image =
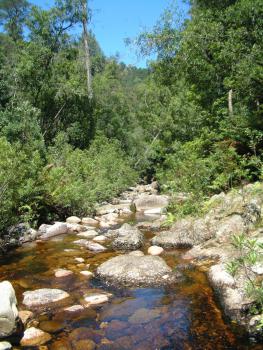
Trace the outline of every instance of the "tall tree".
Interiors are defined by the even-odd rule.
[[[83,33],[83,37],[85,54],[85,58],[86,76],[87,86],[88,96],[91,101],[93,97],[92,79],[91,72],[91,64],[89,46],[88,24],[88,1],[86,0],[81,0],[82,12],[82,17],[81,22],[82,20]]]
[[[29,3],[25,0],[0,0],[0,25],[3,25],[5,30],[11,38],[15,41],[22,39],[23,29],[23,25],[27,16],[29,8]]]

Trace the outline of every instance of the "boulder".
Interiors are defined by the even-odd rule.
[[[183,219],[176,222],[169,231],[165,231],[160,233],[152,239],[152,244],[155,245],[160,246],[164,248],[185,248],[194,246],[206,241],[212,237],[212,233],[208,225],[204,219],[200,219],[194,220],[196,219]]]
[[[143,194],[133,201],[136,209],[136,211],[143,211],[150,210],[158,208],[159,209],[168,207],[169,203],[169,200],[167,196],[157,195],[147,195]]]
[[[79,218],[75,216],[70,216],[72,217],[68,217],[66,220],[67,223],[74,224],[80,224],[82,220]]]
[[[44,344],[51,340],[51,335],[41,330],[34,327],[31,327],[26,330],[25,329],[24,335],[20,343],[22,346],[27,347],[39,346]]]
[[[117,236],[112,243],[113,249],[130,250],[136,250],[142,246],[144,241],[144,235],[135,227],[133,227],[127,224],[125,224],[118,230],[117,231]]]
[[[44,289],[40,289],[33,291],[28,291],[23,293],[24,298],[23,300],[23,304],[29,307],[36,307],[50,304],[55,303],[59,301],[69,297],[68,293],[62,290],[58,289],[54,289],[42,288]]]
[[[45,232],[41,234],[41,239],[48,239],[55,236],[63,234],[65,234],[68,232],[68,228],[66,223],[64,223],[56,222],[56,223],[47,227],[46,228]]]
[[[1,299],[0,308],[0,338],[3,338],[11,335],[16,331],[17,325],[16,318],[17,320],[18,314],[17,305],[17,301],[14,289],[12,285],[9,281],[4,281],[0,283],[0,295]]]
[[[100,265],[96,272],[98,277],[107,283],[115,285],[118,284],[129,286],[151,286],[162,285],[173,282],[178,278],[178,274],[172,272],[172,270],[160,256],[135,256],[127,254],[112,258]]]
[[[98,225],[98,221],[95,219],[87,217],[83,218],[82,217],[81,223],[85,225],[96,226]]]
[[[223,242],[227,240],[232,237],[233,234],[240,234],[245,231],[246,228],[245,223],[241,215],[235,214],[228,217],[221,219],[218,223],[215,229],[215,235],[219,241],[219,242]]]

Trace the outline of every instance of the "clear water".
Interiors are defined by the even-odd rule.
[[[35,314],[36,326],[52,333],[52,340],[45,346],[39,349],[63,350],[68,349],[88,349],[88,345],[82,340],[92,339],[96,344],[96,349],[132,349],[136,350],[173,349],[177,350],[244,349],[263,349],[262,345],[250,343],[248,338],[242,329],[224,318],[213,292],[208,283],[205,273],[201,270],[187,268],[188,262],[181,259],[184,251],[176,250],[166,252],[163,256],[169,266],[175,269],[181,267],[185,278],[183,282],[164,288],[150,288],[124,289],[118,288],[110,289],[94,278],[90,280],[80,274],[80,270],[87,270],[86,264],[90,264],[89,270],[93,271],[102,262],[121,253],[112,251],[109,244],[109,250],[105,253],[94,254],[72,243],[78,237],[73,234],[58,237],[46,242],[28,244],[16,250],[0,260],[0,279],[12,281],[17,294],[20,310],[25,309],[22,303],[24,291],[40,288],[59,288],[68,292],[71,296],[64,303],[55,307],[37,310]],[[84,295],[89,291],[109,291],[113,296],[107,304],[87,309],[73,314],[65,313],[62,307],[82,303]],[[53,271],[58,268],[65,268],[74,271],[74,275],[64,278],[56,278]],[[74,257],[82,257],[86,260],[84,265],[79,264],[75,261]],[[146,238],[150,238],[153,234],[147,231]],[[65,252],[64,249],[75,249],[71,252]],[[150,245],[146,243],[144,250]]]

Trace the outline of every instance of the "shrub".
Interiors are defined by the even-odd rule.
[[[48,206],[63,208],[66,214],[84,215],[94,210],[95,203],[109,199],[119,193],[136,180],[136,174],[130,167],[128,162],[116,141],[110,141],[104,137],[97,137],[88,150],[83,150],[75,149],[67,143],[66,134],[59,134],[55,142],[54,146],[49,148],[48,157],[49,165],[43,171],[42,177],[45,184],[45,201]]]
[[[39,154],[37,151],[32,152],[30,159],[27,157],[26,153],[19,149],[16,145],[11,145],[3,136],[0,140],[0,204],[0,231],[4,231],[9,226],[17,222],[27,220],[34,220],[37,209],[37,205],[40,194],[40,186],[38,182],[38,177],[42,164]],[[30,211],[30,218],[27,216]]]

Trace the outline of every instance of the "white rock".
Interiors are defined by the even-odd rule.
[[[72,243],[79,245],[85,246],[88,241],[87,239],[80,239],[75,241]]]
[[[136,250],[131,252],[127,255],[136,256],[144,256],[144,253],[143,252],[139,250]]]
[[[222,264],[212,266],[209,270],[209,277],[214,285],[218,287],[222,286],[226,286],[231,287],[235,286],[235,281],[233,277],[227,272]]]
[[[7,350],[12,349],[12,345],[8,342],[6,341],[2,341],[4,342],[0,342],[0,350]]]
[[[23,293],[24,298],[23,300],[23,304],[29,307],[35,307],[44,305],[57,302],[66,298],[70,296],[69,295],[68,293],[62,290],[58,289],[54,289],[42,288],[44,289],[40,289],[33,291],[28,291]]]
[[[145,211],[154,209],[159,208],[164,208],[168,207],[169,203],[169,200],[167,196],[155,195],[149,195],[143,194],[138,197],[138,198],[134,200],[134,204],[136,209],[136,211]]]
[[[80,263],[84,263],[85,261],[86,260],[80,257],[76,257],[75,260],[76,261]]]
[[[163,208],[152,208],[154,209],[149,209],[144,211],[144,214],[147,215],[159,215],[163,213],[165,209]]]
[[[39,346],[44,344],[51,340],[51,336],[47,333],[41,330],[34,327],[29,327],[31,328],[26,329],[24,333],[24,335],[20,343],[23,346],[30,346],[28,347],[35,346]]]
[[[73,273],[72,271],[64,269],[57,269],[55,272],[55,277],[59,278],[64,277],[66,277],[72,275]]]
[[[95,230],[90,230],[88,231],[82,232],[77,234],[77,236],[89,239],[91,239],[99,235],[98,234]]]
[[[86,217],[87,218],[82,218],[82,224],[87,225],[94,226],[98,225],[98,221],[92,218]]]
[[[87,304],[90,305],[94,305],[101,304],[105,303],[109,301],[109,297],[105,294],[91,294],[93,295],[89,295],[84,298]]]
[[[74,305],[66,308],[64,308],[64,311],[71,312],[76,312],[84,310],[84,307],[81,305]]]
[[[87,249],[91,251],[97,252],[101,252],[106,250],[107,249],[103,246],[99,244],[94,242],[89,242],[89,240],[86,244]]]
[[[148,254],[153,255],[159,255],[163,253],[164,251],[165,250],[161,247],[157,246],[152,246],[148,248]]]
[[[62,223],[56,222],[56,223],[52,225],[47,228],[45,233],[41,235],[41,239],[48,239],[48,238],[63,234],[65,234],[68,232],[68,228],[66,223]]]
[[[66,220],[67,223],[73,224],[77,224],[81,223],[81,219],[75,216],[70,216],[72,217],[68,217]]]
[[[84,276],[89,277],[93,277],[93,273],[91,271],[87,271],[83,270],[85,271],[80,271],[80,275],[81,274]]]
[[[103,235],[100,235],[95,237],[94,236],[93,241],[98,242],[104,242],[108,239]]]
[[[16,319],[18,315],[17,305],[17,301],[14,289],[12,285],[9,281],[4,281],[0,283],[0,296],[1,300],[0,307],[0,337],[5,337],[11,335],[16,329]]]
[[[83,226],[82,226],[79,224],[77,224],[67,223],[68,231],[70,233],[80,232],[83,231]]]
[[[253,272],[259,275],[262,275],[263,273],[263,265],[262,263],[258,263],[254,265],[251,267],[251,268]]]

